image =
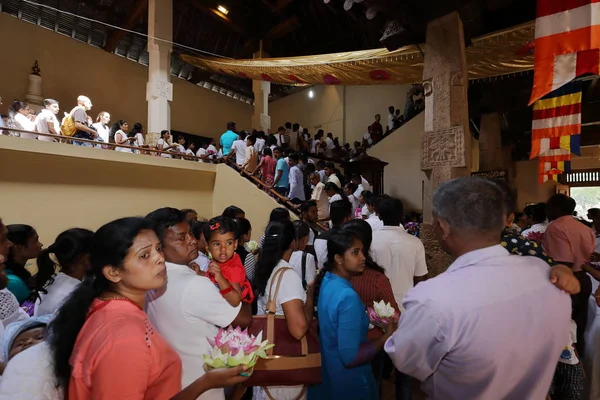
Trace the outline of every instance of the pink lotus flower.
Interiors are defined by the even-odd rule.
[[[238,353],[241,349],[246,355],[256,350],[260,347],[262,340],[262,332],[257,338],[247,332],[247,329],[241,330],[240,327],[233,328],[230,326],[227,330],[223,329],[220,329],[217,335],[214,339],[207,339],[210,345],[220,349],[225,353],[231,352],[232,353]]]
[[[234,367],[241,364],[253,367],[258,358],[267,358],[266,350],[275,346],[266,340],[262,342],[262,332],[255,337],[247,332],[247,329],[242,330],[237,326],[234,330],[231,326],[227,329],[220,329],[217,335],[214,339],[206,339],[212,347],[210,354],[203,355],[205,365],[205,369],[228,367]]]

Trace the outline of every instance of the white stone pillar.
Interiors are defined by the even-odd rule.
[[[271,127],[271,123],[268,108],[268,103],[271,87],[271,83],[268,81],[253,80],[254,108],[252,119],[252,129],[262,130],[266,133]],[[263,44],[261,40],[259,51],[253,54],[254,59],[265,58],[269,56],[262,49]]]
[[[156,134],[165,129],[171,130],[170,111],[170,103],[173,98],[173,87],[171,81],[171,59],[173,27],[173,0],[149,0],[148,9],[148,30],[149,74],[147,86],[148,116],[148,123],[146,132],[150,134]]]
[[[252,129],[262,130],[266,132],[271,128],[271,124],[268,109],[268,102],[271,86],[270,82],[254,80],[253,82],[254,104],[254,109],[252,119]]]

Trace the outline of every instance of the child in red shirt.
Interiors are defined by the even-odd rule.
[[[244,266],[239,256],[235,251],[239,242],[235,239],[236,235],[236,224],[234,220],[227,217],[220,216],[211,219],[203,232],[207,242],[207,249],[212,258],[212,260],[208,268],[208,276],[211,281],[218,285],[224,298],[234,307],[238,305],[242,301],[248,303],[252,303],[254,296],[252,289],[251,284],[247,278]]]

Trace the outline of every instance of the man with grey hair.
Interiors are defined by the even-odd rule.
[[[56,115],[59,111],[59,102],[53,99],[45,99],[43,103],[45,107],[37,116],[35,122],[37,132],[42,133],[56,135],[61,135],[60,125],[57,119]],[[39,135],[37,140],[44,141],[57,142],[54,138],[47,136]]]
[[[87,96],[80,95],[77,99],[77,106],[73,108],[70,114],[74,121],[77,131],[72,137],[93,140],[98,137],[98,133],[88,124],[88,118],[87,111],[91,110],[92,106],[91,100]],[[73,143],[80,146],[89,147],[93,147],[92,143],[75,141]]]
[[[500,244],[500,236],[506,221],[506,202],[504,194],[497,184],[480,178],[459,178],[440,185],[433,197],[433,227],[441,247],[457,259],[446,272],[414,287],[404,298],[405,311],[401,316],[397,330],[384,346],[398,370],[423,382],[423,389],[431,398],[480,399],[542,399],[546,398],[558,359],[569,338],[570,298],[552,285],[548,278],[548,264],[536,257],[512,256]]]

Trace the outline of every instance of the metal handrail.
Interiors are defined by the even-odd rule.
[[[273,189],[267,187],[266,183],[262,181],[247,171],[241,168],[234,160],[228,159],[227,162],[231,167],[239,171],[241,175],[245,177],[257,186],[263,188],[267,188],[268,193],[275,197],[276,201],[283,206],[296,215],[299,216],[300,212],[297,205],[293,203],[289,199]],[[329,228],[325,225],[319,222],[313,224],[316,228],[322,231],[327,231]]]
[[[187,160],[197,160],[209,163],[218,163],[218,160],[204,159],[200,157],[188,155],[180,153],[176,153],[169,151],[154,149],[150,147],[142,147],[122,144],[110,143],[68,136],[43,133],[13,128],[4,128],[3,126],[0,130],[6,132],[15,132],[31,134],[48,137],[56,140],[60,143],[72,142],[73,141],[88,143],[95,145],[100,145],[109,147],[113,149],[117,147],[122,148],[127,148],[141,151],[142,152],[146,152],[158,154],[168,154],[172,156],[182,157]],[[0,135],[1,136],[9,136],[7,135]],[[152,155],[151,153],[146,155]]]
[[[199,160],[205,162],[216,164],[225,162],[238,171],[246,178],[259,188],[267,189],[267,192],[275,198],[277,202],[296,215],[301,215],[298,207],[287,198],[271,188],[267,188],[267,184],[262,181],[236,164],[233,160],[229,159],[225,161],[221,159],[214,160],[208,159],[203,159],[199,157],[170,152],[156,149],[152,149],[148,147],[142,147],[127,145],[121,145],[114,143],[109,143],[74,137],[35,132],[13,128],[2,128],[1,131],[34,134],[40,136],[50,137],[57,140],[61,143],[71,141],[79,141],[96,145],[105,145],[112,148],[120,147],[138,150],[142,152],[155,153],[157,154],[162,153],[179,156],[187,160]],[[314,225],[319,229],[325,231],[329,228],[319,222]]]

